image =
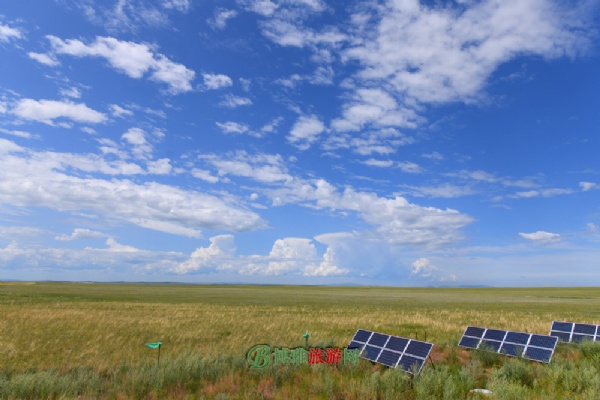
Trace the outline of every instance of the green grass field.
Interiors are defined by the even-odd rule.
[[[548,334],[552,319],[600,323],[600,292],[597,288],[471,289],[344,287],[109,284],[43,283],[0,283],[0,399],[42,398],[173,399],[213,398],[218,399],[272,398],[299,399],[396,399],[467,398],[472,388],[487,388],[494,391],[498,399],[600,399],[600,344],[559,345],[552,361],[549,365],[458,348],[457,343],[467,325],[474,325]],[[428,361],[420,375],[411,380],[408,374],[362,360],[358,366],[271,366],[263,370],[250,370],[245,354],[255,343],[290,348],[304,345],[303,332],[310,331],[309,346],[345,347],[358,328],[427,340],[436,344],[432,353],[433,365]],[[163,341],[160,366],[156,365],[156,351],[145,347],[144,342]]]

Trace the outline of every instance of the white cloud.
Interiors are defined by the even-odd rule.
[[[486,80],[499,65],[521,54],[532,54],[552,57],[575,54],[582,46],[582,38],[571,29],[579,24],[572,13],[557,7],[554,3],[541,0],[491,0],[471,3],[462,10],[440,7],[428,7],[415,0],[389,2],[378,10],[381,17],[378,27],[370,30],[370,34],[346,52],[346,56],[363,64],[364,68],[358,77],[372,82],[384,80],[386,84],[391,84],[395,92],[421,102],[469,101],[478,95]]]
[[[1,24],[0,22],[0,42],[7,42],[14,38],[15,39],[20,39],[24,36],[21,30],[17,28],[13,28],[7,25]]]
[[[150,174],[167,175],[171,173],[172,167],[168,158],[163,158],[161,159],[155,160],[147,162],[147,169]]]
[[[278,7],[278,5],[270,0],[237,0],[237,2],[243,6],[248,10],[259,14],[266,17],[271,16]]]
[[[224,96],[224,100],[219,103],[222,106],[229,108],[236,108],[242,106],[252,105],[253,104],[251,99],[250,99],[229,94]]]
[[[380,197],[374,193],[356,191],[350,186],[341,191],[323,179],[311,181],[294,179],[287,182],[282,187],[264,190],[266,194],[273,200],[274,205],[282,205],[292,203],[299,204],[318,209],[327,209],[344,213],[351,211],[356,213],[364,221],[375,228],[369,235],[392,245],[434,248],[454,243],[463,238],[460,229],[474,220],[472,218],[455,210],[421,206],[409,203],[405,198],[398,196],[390,198]]]
[[[514,198],[526,198],[547,197],[551,197],[559,195],[572,194],[573,190],[569,189],[553,188],[546,189],[534,190],[518,192],[507,197]]]
[[[220,128],[223,133],[227,133],[228,134],[230,133],[241,134],[245,133],[249,131],[249,127],[247,125],[229,121],[224,123],[216,122],[215,124]]]
[[[379,160],[371,158],[363,162],[363,164],[374,167],[385,168],[386,168],[390,167],[394,165],[394,162],[390,160]]]
[[[215,28],[218,29],[225,29],[227,25],[228,20],[234,18],[238,15],[238,11],[221,8],[218,8],[215,12],[214,18],[208,22]]]
[[[538,231],[531,233],[519,233],[520,236],[537,244],[545,245],[557,243],[561,241],[561,235],[559,234],[542,231]]]
[[[90,108],[85,103],[74,103],[70,101],[40,100],[26,99],[22,99],[11,109],[11,113],[25,119],[33,120],[51,125],[55,124],[55,119],[64,118],[77,122],[88,123],[100,123],[106,121],[106,115]]]
[[[203,73],[202,76],[204,81],[204,85],[205,89],[209,90],[213,90],[218,89],[225,87],[229,87],[233,85],[233,81],[229,76],[221,74],[215,74]]]
[[[414,139],[398,131],[396,128],[387,128],[364,131],[350,134],[348,133],[334,133],[329,135],[322,147],[326,150],[351,149],[354,153],[365,156],[376,154],[385,155],[392,154],[400,147],[414,143]]]
[[[236,254],[237,250],[233,235],[219,235],[210,238],[210,245],[206,247],[201,247],[195,250],[188,259],[172,267],[172,271],[181,274],[189,273],[198,271],[202,272],[229,271],[245,275],[259,275],[272,276],[291,275],[316,276],[334,276],[347,274],[348,270],[335,266],[334,253],[329,247],[321,259],[317,254],[316,249],[311,239],[301,238],[291,238],[277,239],[274,243],[270,252],[267,256],[261,255],[253,255],[245,256]]]
[[[267,183],[284,182],[288,182],[293,180],[292,176],[288,174],[280,155],[270,155],[264,154],[250,155],[242,151],[241,152],[231,153],[222,158],[212,155],[201,156],[201,158],[217,169],[219,175],[231,175],[241,177],[251,178],[259,182]]]
[[[87,19],[94,24],[103,25],[105,29],[111,32],[131,31],[135,33],[142,28],[164,28],[170,26],[169,16],[168,14],[172,12],[178,12],[187,13],[191,6],[190,0],[161,0],[157,1],[137,0],[113,0],[112,2],[108,1],[99,2],[87,1],[73,1],[74,5],[80,8]]]
[[[422,186],[418,187],[414,186],[407,186],[413,196],[421,197],[444,198],[454,198],[466,196],[475,194],[477,192],[469,186],[460,186],[448,183],[444,183],[437,186]]]
[[[412,265],[411,275],[415,277],[421,278],[426,280],[430,282],[453,282],[457,280],[456,276],[452,274],[446,276],[443,271],[436,266],[432,265],[429,259],[425,258],[420,258],[413,262]]]
[[[417,164],[412,162],[407,161],[404,161],[396,163],[396,166],[401,170],[406,173],[412,173],[414,174],[423,172],[422,168]]]
[[[234,242],[234,237],[231,235],[218,235],[210,238],[210,243],[209,247],[201,247],[195,250],[191,255],[189,259],[179,264],[173,268],[174,272],[182,274],[200,270],[204,268],[217,269],[223,269],[228,267],[228,263],[235,255],[237,249]]]
[[[132,116],[134,115],[133,111],[124,108],[120,106],[115,104],[112,104],[108,107],[111,109],[113,117],[122,118],[128,116]]]
[[[219,178],[211,174],[210,171],[194,168],[191,172],[192,176],[210,183],[215,183],[219,181]]]
[[[191,5],[190,0],[163,0],[162,2],[162,6],[167,9],[173,9],[184,13],[188,11]]]
[[[66,89],[64,88],[59,90],[59,93],[64,97],[76,98],[77,99],[81,97],[81,92],[78,88],[74,87],[73,87]]]
[[[345,104],[342,111],[342,117],[333,120],[331,126],[337,131],[343,132],[352,131],[357,131],[368,125],[380,128],[391,127],[415,127],[417,122],[420,120],[415,111],[399,104],[392,95],[381,89],[357,89],[353,97],[353,100]]]
[[[152,152],[152,145],[147,141],[146,136],[147,136],[146,132],[141,129],[137,128],[131,128],[121,136],[121,139],[129,143],[132,147],[132,152],[135,157],[141,159],[146,159],[150,157]]]
[[[0,132],[10,135],[27,139],[38,139],[42,138],[40,136],[36,134],[32,134],[28,132],[17,130],[9,130],[2,128],[0,128]]]
[[[91,239],[104,237],[108,236],[104,233],[100,232],[82,228],[77,228],[69,235],[63,234],[55,236],[54,239],[61,241],[71,241],[79,239]]]
[[[60,62],[51,54],[28,52],[28,57],[42,64],[53,67],[56,66],[60,65]]]
[[[596,189],[599,187],[597,183],[589,182],[579,182],[579,186],[580,186],[583,192],[588,191],[592,189]]]
[[[167,84],[171,93],[176,94],[193,90],[191,84],[195,77],[195,72],[180,64],[176,63],[159,53],[155,53],[149,45],[120,40],[110,37],[96,37],[95,41],[88,45],[77,39],[71,39],[63,40],[54,36],[47,36],[55,54],[65,54],[80,57],[101,57],[107,60],[110,66],[134,79],[141,79],[148,71],[150,74],[149,79]]]
[[[109,246],[107,250],[111,252],[126,253],[136,253],[140,251],[140,250],[134,247],[126,245],[123,245],[117,242],[112,238],[108,238],[106,241],[106,245]]]
[[[265,225],[260,216],[245,209],[238,200],[218,197],[191,190],[183,190],[172,186],[151,182],[140,184],[124,179],[112,179],[108,180],[90,177],[83,178],[70,174],[70,166],[83,170],[98,171],[100,158],[93,159],[87,155],[70,155],[62,153],[38,152],[27,150],[7,140],[0,139],[0,163],[4,166],[0,171],[0,202],[15,207],[44,207],[63,212],[94,212],[102,214],[108,218],[116,219],[162,231],[185,233],[189,236],[198,236],[198,229],[219,230],[226,230],[238,232],[261,228]]]
[[[307,150],[316,141],[318,136],[325,130],[325,126],[318,117],[314,115],[308,116],[300,116],[292,128],[287,140],[293,144],[301,150]]]
[[[427,159],[436,160],[443,160],[444,158],[444,156],[439,153],[434,151],[435,152],[430,153],[422,154],[422,157]]]

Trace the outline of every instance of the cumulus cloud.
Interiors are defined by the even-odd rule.
[[[213,19],[209,20],[209,24],[216,29],[225,29],[229,20],[236,17],[239,13],[235,10],[231,10],[222,8],[218,8],[215,12]]]
[[[316,141],[318,137],[325,129],[323,122],[315,115],[311,115],[309,116],[300,116],[293,126],[288,137],[288,141],[293,144],[301,150],[307,150]]]
[[[579,185],[584,192],[587,191],[594,189],[596,189],[600,186],[596,183],[590,182],[579,182]]]
[[[120,106],[115,104],[111,104],[109,107],[111,110],[113,116],[119,118],[123,118],[128,116],[132,116],[134,115],[133,111],[124,108]]]
[[[236,108],[241,106],[245,106],[252,105],[252,100],[248,98],[236,96],[234,95],[229,94],[223,97],[225,98],[219,104],[222,106],[229,108]]]
[[[279,155],[259,154],[251,155],[244,151],[234,152],[221,157],[214,155],[205,155],[200,158],[205,162],[208,163],[214,168],[216,168],[220,176],[230,175],[240,177],[251,178],[259,182],[265,183],[288,182],[293,180],[293,176],[289,175],[283,161],[282,157]]]
[[[272,276],[291,275],[316,276],[334,276],[348,273],[347,269],[336,267],[333,251],[329,247],[321,259],[317,254],[314,244],[311,239],[301,238],[286,238],[276,240],[267,256],[254,254],[247,256],[236,254],[237,250],[233,235],[219,235],[210,238],[210,246],[197,248],[189,258],[173,267],[172,271],[181,274],[197,272],[229,271],[245,275],[259,275]]]
[[[89,170],[96,171],[103,165],[107,168],[116,168],[122,164],[111,165],[99,157],[94,158],[87,155],[71,155],[63,153],[40,152],[30,151],[4,139],[0,139],[0,161],[4,167],[0,172],[0,202],[15,207],[44,207],[63,212],[92,212],[147,228],[175,234],[197,237],[200,229],[217,230],[225,230],[240,232],[262,228],[265,224],[259,215],[247,210],[234,199],[222,198],[195,191],[180,189],[172,186],[151,182],[140,184],[124,179],[104,179],[93,177],[80,177],[68,167],[74,167],[81,171]]]
[[[149,72],[149,80],[165,83],[169,86],[169,93],[176,94],[191,91],[192,87],[191,83],[195,77],[195,72],[178,63],[173,62],[160,53],[155,53],[151,47],[147,44],[123,41],[110,37],[97,37],[90,45],[76,39],[63,40],[54,36],[47,36],[55,54],[64,54],[79,57],[100,57],[105,59],[110,66],[132,78],[139,79]]]
[[[11,40],[12,39],[20,39],[23,37],[23,33],[20,29],[11,27],[7,25],[0,23],[0,42],[7,42]]]
[[[221,74],[215,74],[203,73],[202,75],[204,82],[204,88],[208,90],[214,90],[226,87],[229,87],[233,85],[233,81],[229,76]]]
[[[56,66],[60,65],[60,62],[51,54],[42,53],[28,52],[28,57],[42,64],[53,67]]]
[[[121,136],[121,139],[127,142],[131,146],[131,150],[133,154],[136,158],[142,159],[146,159],[150,157],[152,152],[152,146],[146,138],[147,136],[146,132],[139,128],[131,128]]]
[[[531,233],[519,233],[520,236],[534,243],[542,245],[554,244],[561,241],[561,235],[559,234],[542,231],[538,231]]]
[[[248,125],[243,124],[230,121],[222,123],[218,122],[214,123],[220,128],[223,133],[230,133],[241,134],[245,133],[249,131],[249,129]]]
[[[234,257],[237,249],[234,242],[234,237],[231,235],[221,235],[210,238],[210,245],[206,248],[201,247],[197,249],[191,254],[190,258],[174,267],[173,271],[180,274],[187,273],[200,270],[204,268],[217,269],[225,269],[228,267],[227,263]]]
[[[108,236],[104,233],[83,228],[76,228],[70,235],[62,234],[54,237],[55,240],[64,241],[71,241],[79,239],[91,239],[104,237]]]
[[[53,125],[56,119],[66,118],[76,122],[85,123],[99,123],[103,122],[107,119],[106,115],[90,108],[85,103],[76,103],[68,101],[44,100],[20,99],[10,111],[13,114],[21,118],[41,122],[49,125]]]
[[[430,281],[446,282],[451,281],[456,281],[457,279],[455,275],[444,275],[441,269],[431,264],[430,260],[426,258],[420,258],[413,262],[412,265],[411,275],[415,277],[421,278]]]

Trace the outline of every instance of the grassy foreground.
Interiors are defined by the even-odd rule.
[[[196,399],[281,399],[466,399],[473,388],[489,388],[501,399],[600,399],[600,344],[559,345],[550,365],[457,348],[456,344],[468,324],[547,334],[553,319],[596,323],[600,321],[600,292],[597,288],[491,289],[432,289],[351,287],[87,284],[63,283],[0,283],[0,399]],[[293,348],[303,345],[302,334],[309,329],[311,347],[345,347],[358,328],[427,340],[435,344],[432,356],[434,363],[428,362],[420,375],[411,380],[407,374],[361,360],[358,366],[271,366],[263,370],[249,370],[245,355],[254,344]],[[144,342],[163,341],[160,366],[156,365],[156,351],[145,347]]]

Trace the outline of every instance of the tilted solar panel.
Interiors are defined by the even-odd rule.
[[[581,342],[585,340],[596,341],[600,341],[600,325],[558,321],[553,321],[549,335],[557,337],[561,342]]]
[[[418,374],[420,372],[433,347],[433,344],[426,342],[359,329],[350,342],[348,348],[360,350],[360,357],[394,368],[399,368],[406,372],[413,373],[415,369]]]
[[[533,360],[547,363],[551,360],[558,338],[554,336],[549,336],[519,332],[478,327],[468,326],[465,331],[459,342],[459,346],[468,348],[485,350],[505,354],[509,356],[518,356]]]

